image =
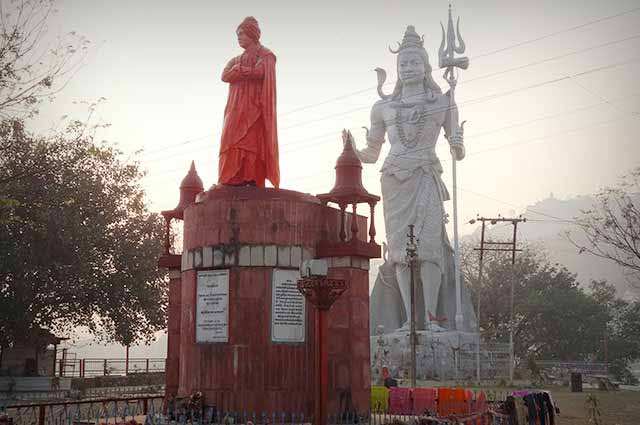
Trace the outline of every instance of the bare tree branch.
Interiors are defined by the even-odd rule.
[[[47,24],[55,10],[55,0],[8,0],[1,3],[0,10],[0,117],[9,118],[23,118],[36,114],[40,102],[56,93],[63,88],[76,70],[81,66],[89,41],[73,32],[62,37],[52,46],[44,42],[48,32]]]
[[[580,229],[579,236],[571,233],[567,233],[568,240],[579,249],[579,253],[586,253],[612,261],[624,268],[626,275],[630,277],[631,283],[636,289],[640,287],[640,166],[623,177],[620,183],[614,187],[609,187],[602,190],[595,195],[595,204],[592,209],[583,211],[581,216],[577,218],[577,225]]]

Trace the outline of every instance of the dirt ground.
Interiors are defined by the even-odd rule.
[[[582,393],[572,393],[566,388],[555,387],[549,389],[560,408],[561,412],[560,419],[556,424],[563,425],[585,425],[590,423],[587,419],[587,409],[585,403],[589,394],[592,394],[596,399],[601,412],[601,425],[636,425],[640,424],[640,391],[632,391],[624,390],[607,392],[603,391],[587,389]]]
[[[543,389],[549,390],[560,409],[561,413],[556,425],[640,425],[640,389],[632,390],[604,391],[585,387],[583,393],[572,393],[568,387],[558,386],[550,386]],[[521,382],[518,386],[512,388],[491,386],[484,386],[480,388],[467,385],[467,388],[480,389],[494,393],[498,399],[502,399],[513,390],[529,388],[525,383]],[[587,399],[590,394],[595,396],[601,413],[601,422],[588,422],[588,416]],[[432,381],[419,381],[419,386],[428,387],[446,386],[447,383]],[[456,383],[452,382],[448,386],[456,386]]]

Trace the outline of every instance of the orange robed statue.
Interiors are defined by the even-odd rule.
[[[228,185],[252,185],[263,188],[267,178],[275,188],[279,188],[279,173],[276,108],[275,66],[276,58],[274,54],[259,43],[260,31],[257,20],[248,16],[238,27],[236,32],[239,44],[244,50],[243,54],[230,60],[223,71],[222,80],[230,85],[224,120],[219,158],[219,172],[218,183]]]

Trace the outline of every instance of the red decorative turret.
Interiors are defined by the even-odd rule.
[[[334,187],[329,193],[316,196],[324,202],[333,202],[339,205],[343,203],[375,203],[381,199],[378,196],[370,194],[362,185],[362,166],[353,146],[353,140],[350,133],[347,132],[343,134],[344,145],[343,150],[337,161],[335,168],[336,172],[336,179]]]
[[[336,174],[336,180],[333,189],[328,193],[316,195],[325,204],[331,202],[337,204],[341,209],[340,244],[330,244],[321,242],[318,250],[320,257],[327,256],[358,256],[370,258],[380,258],[380,246],[375,241],[374,208],[380,197],[369,193],[362,185],[362,166],[353,146],[353,137],[349,131],[343,130],[343,151],[339,157],[335,166]],[[369,204],[370,212],[369,242],[359,240],[357,236],[358,231],[357,220],[357,206],[360,202]],[[348,240],[345,229],[346,215],[346,209],[348,205],[352,205],[353,215],[351,222],[351,236]]]
[[[165,256],[160,260],[161,266],[175,263],[179,259],[173,258],[170,263],[164,257],[169,257],[170,249],[170,223],[173,218],[183,220],[185,208],[194,203],[198,194],[204,190],[203,183],[196,170],[194,161],[192,161],[189,171],[183,179],[180,185],[180,196],[178,205],[172,210],[167,210],[160,212],[165,220]]]
[[[180,184],[180,198],[179,203],[173,211],[181,213],[179,218],[182,218],[183,211],[186,207],[195,202],[197,194],[204,190],[202,181],[196,170],[194,161],[192,161],[189,171]]]

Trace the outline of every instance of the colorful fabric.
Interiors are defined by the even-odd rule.
[[[383,386],[371,386],[371,406],[372,412],[379,413],[384,413],[388,411],[389,405],[389,389]]]
[[[415,388],[412,393],[413,403],[413,415],[424,415],[426,411],[431,415],[436,414],[436,402],[437,392],[435,388]]]
[[[457,415],[461,415],[468,414],[469,408],[469,404],[467,396],[467,391],[462,388],[455,388],[453,391],[453,402],[454,400],[453,409],[453,413]]]
[[[487,399],[485,393],[481,391],[477,393],[476,392],[476,396],[474,405],[473,410],[476,412],[486,412],[488,407],[487,406]]]
[[[411,414],[412,408],[411,389],[402,387],[394,387],[390,389],[389,398],[389,412],[393,414]]]
[[[538,409],[537,404],[534,393],[528,395],[523,398],[524,403],[527,407],[528,425],[540,425],[538,419]]]
[[[553,403],[553,400],[549,392],[544,391],[542,395],[543,395],[544,404],[545,404],[548,416],[548,419],[549,425],[555,425],[555,407]]]
[[[438,397],[437,404],[437,413],[439,417],[445,417],[453,414],[452,408],[453,402],[453,393],[452,389],[448,388],[438,388],[437,393]]]
[[[518,424],[519,425],[527,425],[529,424],[528,419],[528,410],[522,398],[519,398],[515,400],[516,413]]]

